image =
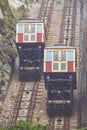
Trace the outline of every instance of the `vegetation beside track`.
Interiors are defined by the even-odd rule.
[[[48,130],[48,129],[46,125],[42,125],[37,121],[38,122],[34,125],[30,123],[27,123],[23,121],[18,121],[17,123],[8,127],[2,128],[0,128],[0,130]]]
[[[81,130],[87,130],[87,126],[86,128],[78,129]]]

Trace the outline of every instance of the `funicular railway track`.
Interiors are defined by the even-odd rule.
[[[60,32],[59,43],[61,45],[65,45],[76,46],[75,43],[75,34],[76,22],[76,18],[77,4],[77,0],[65,0],[64,2],[64,6],[62,16],[61,28]],[[52,119],[52,116],[49,120],[49,128],[52,130],[58,130],[56,129],[65,130],[71,130],[75,129],[74,126],[71,125],[71,117],[66,115],[66,116],[53,117]],[[78,46],[79,48],[79,45]]]
[[[31,122],[33,111],[35,103],[36,96],[37,92],[37,88],[38,88],[39,81],[33,82],[21,82],[17,81],[17,82],[14,86],[14,88],[9,87],[11,88],[9,89],[8,93],[7,98],[5,102],[4,108],[3,109],[2,114],[1,116],[2,120],[0,120],[0,125],[3,126],[11,125],[12,124],[17,122],[15,121],[22,120]],[[17,76],[17,73],[15,73],[13,74]],[[7,109],[6,106],[6,105],[8,105]],[[12,90],[12,89],[13,89],[13,93]],[[16,95],[13,95],[14,94]]]
[[[51,22],[52,14],[53,9],[55,0],[45,0],[41,2],[41,5],[40,10],[38,15],[38,19],[43,19],[45,23],[45,27],[46,37],[46,41],[49,33],[49,31]]]
[[[76,12],[77,4],[77,0],[76,1],[74,0],[69,1],[71,0],[65,0],[65,5],[63,11],[63,17],[61,26],[60,37],[60,43],[62,44],[74,46],[75,33],[76,19]]]
[[[32,114],[32,112],[34,108],[34,104],[37,90],[38,84],[38,82],[33,82],[27,83],[28,82],[24,83],[24,86],[22,94],[20,100],[18,107],[17,113],[16,116],[16,121],[15,122],[18,120],[22,120],[26,121],[31,120]]]
[[[23,83],[22,84],[16,98],[20,100],[15,101],[14,106],[13,104],[14,108],[13,111],[10,117],[12,117],[10,121],[9,119],[7,124],[10,124],[15,122],[20,119],[34,123],[35,123],[35,118],[40,117],[41,119],[41,123],[43,124],[47,124],[50,129],[51,130],[58,130],[56,129],[65,130],[73,130],[70,126],[70,117],[63,116],[53,117],[48,117],[46,113],[46,105],[43,104],[46,103],[46,91],[44,86],[44,82],[43,77],[40,82],[35,84],[37,84],[36,86],[32,85],[36,83],[28,83],[29,85],[26,86],[26,85],[27,83]],[[59,40],[61,44],[70,45],[72,46],[74,43],[75,36],[75,32],[76,12],[76,1],[78,0],[65,0],[62,16],[61,28]],[[49,32],[51,24],[52,14],[54,7],[55,0],[42,0],[42,2],[39,14],[38,15],[38,19],[43,19],[45,23],[46,36],[46,40],[49,36]],[[39,111],[37,111],[37,107],[41,107],[39,109]],[[42,108],[43,106],[44,108],[43,110]],[[23,105],[26,104],[26,106]],[[44,118],[42,117],[43,115],[44,117]],[[27,96],[24,95],[29,95]],[[27,97],[28,97],[28,101],[27,98]],[[24,88],[26,87],[26,89]],[[42,107],[41,106],[42,104]],[[24,111],[26,112],[23,112]]]
[[[62,13],[63,18],[61,24],[60,36],[59,40],[59,44],[62,45],[64,44],[65,45],[75,46],[75,34],[76,22],[76,18],[77,4],[77,0],[76,1],[74,0],[65,0],[64,2],[63,15]],[[73,126],[70,126],[70,117],[64,116],[60,116],[58,117],[52,118],[52,116],[49,120],[49,125],[50,129],[55,130],[59,128],[62,130],[65,129],[63,130],[68,130],[73,129]]]

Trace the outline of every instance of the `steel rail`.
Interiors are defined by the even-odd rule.
[[[76,16],[77,4],[77,0],[74,1],[73,10],[72,21],[72,25],[71,38],[71,46],[74,46],[75,44],[75,32],[76,20]]]
[[[63,16],[62,19],[61,25],[60,36],[59,43],[62,44],[63,44],[64,34],[65,26],[64,22],[65,23],[66,18],[67,6],[66,8],[68,1],[69,0],[65,0],[64,3],[63,11],[62,16]]]
[[[38,81],[34,83],[32,91],[32,94],[29,107],[28,110],[26,121],[28,122],[32,122],[32,117],[35,105],[35,101],[37,93],[37,92],[39,81]]]
[[[19,111],[19,110],[21,103],[22,98],[25,85],[25,81],[23,84],[22,82],[22,87],[23,85],[22,89],[19,101],[16,105],[16,113],[17,111],[15,118],[14,123],[16,123]]]
[[[15,120],[15,124],[17,120],[20,116],[18,115],[21,109],[22,109],[21,104],[23,102],[27,103],[26,102],[26,99],[23,99],[24,94],[25,95],[26,84],[25,82],[23,89],[21,97],[19,103],[16,116]],[[32,101],[32,97],[34,93],[34,90],[36,82],[33,82],[33,86],[31,86],[32,90],[32,95],[31,93],[30,101],[28,101],[27,108],[22,108],[27,111],[27,115],[25,116],[23,117],[25,117],[25,121],[27,121],[29,114],[30,106]],[[28,91],[29,91],[29,90],[28,89]]]
[[[73,1],[67,0],[63,1],[66,2],[64,4],[63,15],[61,27],[60,36],[60,41],[59,39],[60,43],[61,44],[70,45],[74,45],[75,37],[75,33],[76,19],[76,14],[77,0],[76,1],[72,0]]]
[[[38,16],[38,19],[42,19],[44,21],[45,25],[45,29],[46,41],[47,41],[48,36],[51,22],[52,14],[55,0],[42,0],[41,6],[40,9]]]

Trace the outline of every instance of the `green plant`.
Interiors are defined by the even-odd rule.
[[[37,122],[35,125],[31,124],[32,123],[25,122],[21,120],[17,122],[17,123],[5,128],[1,128],[0,130],[48,130],[48,127],[46,125],[42,125]]]
[[[82,128],[78,130],[87,130],[87,126],[86,128]]]

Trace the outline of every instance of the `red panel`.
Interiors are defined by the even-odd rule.
[[[23,41],[23,34],[18,34],[18,43],[24,42]]]
[[[37,36],[37,42],[42,42],[42,34],[38,33]]]
[[[69,72],[73,72],[74,71],[74,67],[73,69],[74,65],[73,67],[74,63],[75,62],[68,62],[67,65],[67,71]]]
[[[52,62],[46,62],[46,72],[52,72]]]

